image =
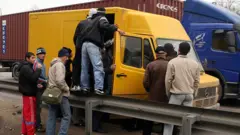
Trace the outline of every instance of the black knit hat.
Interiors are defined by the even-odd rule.
[[[58,57],[62,57],[67,56],[68,58],[70,54],[69,53],[67,49],[63,49],[63,47],[60,51],[59,49],[58,56]]]
[[[164,47],[160,46],[158,46],[155,51],[156,54],[161,54],[165,53]]]
[[[36,52],[37,56],[39,54],[46,54],[46,50],[44,48],[40,47],[37,49],[37,54]]]

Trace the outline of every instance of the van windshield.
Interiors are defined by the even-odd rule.
[[[170,43],[174,46],[174,50],[177,52],[178,52],[179,44],[182,42],[186,42],[186,41],[176,40],[162,39],[158,38],[157,41],[157,45],[159,46],[163,46],[168,43]],[[198,55],[197,55],[195,50],[193,46],[191,41],[187,41],[191,46],[191,49],[188,55],[188,57],[198,62],[200,66],[202,71],[204,71],[204,70],[200,62]]]

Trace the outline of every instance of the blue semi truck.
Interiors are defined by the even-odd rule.
[[[192,40],[196,50],[198,54],[206,72],[207,73],[216,77],[219,78],[221,85],[219,88],[219,92],[222,98],[229,98],[240,99],[240,16],[224,8],[216,6],[210,3],[205,2],[201,0],[186,0],[184,6],[184,13],[182,21],[182,24]]]

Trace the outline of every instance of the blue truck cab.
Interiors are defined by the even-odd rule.
[[[209,74],[218,78],[219,78],[221,85],[219,88],[219,93],[221,98],[231,98],[240,99],[240,36],[240,16],[224,8],[216,6],[210,3],[205,2],[201,0],[186,0],[184,6],[184,13],[182,23],[185,29],[191,38],[205,70]]]

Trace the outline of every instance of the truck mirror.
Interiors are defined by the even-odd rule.
[[[235,37],[235,33],[232,31],[230,31],[226,33],[226,35],[225,39],[229,47],[236,47],[236,43],[235,39],[236,41]]]
[[[234,30],[238,31],[240,34],[240,24],[234,24],[233,26]]]
[[[228,50],[230,53],[236,53],[236,47],[230,47],[229,45]]]

